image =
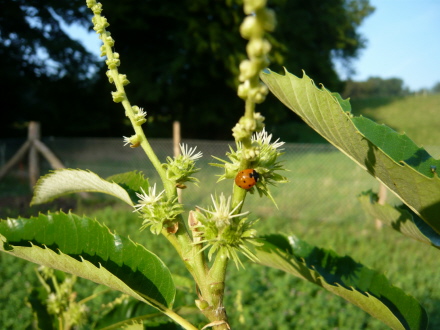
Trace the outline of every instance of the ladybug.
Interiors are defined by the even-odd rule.
[[[257,182],[260,176],[256,170],[252,169],[247,169],[240,171],[237,175],[235,179],[235,183],[241,188],[247,190],[253,187]]]

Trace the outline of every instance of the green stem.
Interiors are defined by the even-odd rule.
[[[157,318],[163,316],[162,312],[158,313],[156,313],[148,314],[130,318],[113,324],[103,328],[101,328],[101,330],[105,330],[120,329],[127,325],[128,324],[139,323],[139,320],[140,321]],[[195,308],[191,310],[179,314],[194,314],[198,312],[199,311]],[[191,329],[193,328],[188,328]]]
[[[197,328],[184,318],[179,315],[172,310],[168,309],[163,311],[161,311],[173,320],[180,325],[185,329],[193,330],[197,330],[199,328]]]
[[[178,231],[174,234],[168,233],[165,228],[162,233],[173,246],[178,253],[181,259],[183,260],[186,267],[194,279],[202,294],[204,297],[208,292],[205,283],[208,268],[204,253],[200,252],[201,246],[200,244],[194,244],[185,228],[179,227]],[[183,220],[180,214],[179,217],[179,223],[183,225]]]
[[[216,256],[214,263],[209,271],[206,283],[208,287],[208,294],[203,297],[208,301],[210,307],[202,311],[211,322],[222,321],[225,323],[219,323],[216,327],[216,329],[229,329],[226,311],[223,305],[223,301],[225,288],[225,281],[227,268],[229,259],[223,251],[219,251]]]
[[[248,99],[245,102],[245,117],[249,119],[253,119],[254,118],[255,106],[255,102],[252,101]]]
[[[92,300],[100,295],[104,294],[112,290],[109,288],[104,290],[98,292],[98,293],[93,294],[79,301],[78,302],[79,306],[80,305],[86,304],[88,301]]]

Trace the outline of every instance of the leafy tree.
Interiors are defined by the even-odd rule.
[[[396,96],[401,96],[406,95],[410,92],[404,85],[403,79],[397,78],[383,79],[379,77],[371,77],[367,79],[369,80],[359,82],[351,81],[352,80],[347,81],[344,92],[344,96],[349,96],[352,98],[381,97]]]
[[[433,86],[432,91],[434,93],[440,93],[440,82],[438,82]]]
[[[154,136],[169,136],[171,120],[181,120],[185,137],[212,138],[225,138],[229,136],[220,128],[224,125],[232,127],[243,103],[235,97],[239,63],[245,56],[245,43],[237,32],[244,15],[240,0],[217,1],[199,0],[172,2],[155,0],[143,1],[126,0],[107,3],[106,15],[115,27],[112,32],[117,42],[115,49],[127,59],[121,66],[137,90],[127,87],[136,103],[149,109],[149,120],[155,124],[148,128]],[[96,81],[81,80],[86,76],[93,59],[78,42],[72,40],[61,30],[57,16],[69,23],[91,24],[82,2],[77,0],[66,2],[55,1],[33,2],[0,0],[7,11],[0,22],[1,31],[1,53],[13,63],[4,68],[16,83],[6,86],[12,101],[6,106],[20,109],[7,120],[15,123],[33,119],[43,121],[45,134],[64,135],[84,134],[121,135],[126,129],[110,102],[97,104],[95,100],[105,100],[102,94],[111,92],[102,81],[102,72],[98,72]],[[301,68],[314,75],[320,76],[326,87],[340,91],[342,84],[331,62],[336,58],[349,64],[366,42],[356,30],[373,9],[367,0],[334,0],[324,1],[275,0],[270,2],[278,17],[278,27],[271,40],[273,47],[271,58],[275,70],[281,70],[281,65]],[[262,108],[270,124],[296,119],[280,111],[279,104],[272,100]],[[59,131],[54,121],[67,116],[72,124],[69,131]],[[81,115],[97,107],[96,119]],[[48,54],[48,60],[42,60],[37,54],[41,50]],[[12,70],[15,65],[20,70]]]
[[[48,0],[50,1],[0,0],[0,7],[2,11],[0,18],[0,55],[2,59],[0,66],[3,78],[0,83],[3,96],[2,105],[6,111],[2,111],[2,121],[8,125],[1,132],[5,135],[10,135],[15,127],[23,122],[31,120],[39,120],[45,124],[54,123],[59,119],[68,117],[72,110],[78,107],[76,93],[88,85],[88,75],[92,66],[96,64],[94,56],[88,53],[80,42],[71,39],[61,28],[60,19],[68,24],[75,23],[89,26],[90,15],[87,13],[82,0],[64,1]],[[47,129],[52,135],[54,130]],[[53,129],[57,125],[51,125]]]

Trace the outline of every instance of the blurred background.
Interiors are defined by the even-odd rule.
[[[103,5],[121,62],[120,70],[131,82],[126,88],[131,103],[144,108],[148,113],[145,131],[161,161],[173,154],[173,122],[180,122],[182,141],[203,152],[204,156],[199,162],[198,185],[189,184],[181,197],[187,209],[208,205],[212,191],[229,193],[233,181],[216,182],[221,169],[208,165],[216,161],[210,156],[223,157],[233,144],[231,129],[243,113],[243,101],[236,96],[238,65],[245,56],[245,43],[237,31],[244,16],[240,0],[210,1],[205,0],[161,1],[107,0]],[[350,99],[353,114],[366,116],[407,134],[436,158],[440,155],[439,131],[440,123],[440,3],[436,0],[329,0],[325,1],[273,0],[268,3],[276,12],[278,25],[272,36],[271,69],[281,73],[283,67],[300,77],[303,70],[317,83]],[[66,167],[88,169],[104,177],[131,170],[141,170],[154,184],[158,179],[142,150],[123,147],[122,136],[131,136],[132,129],[120,105],[112,102],[110,92],[114,89],[105,76],[104,58],[99,57],[100,42],[92,29],[91,16],[83,0],[55,1],[0,0],[0,96],[0,168],[8,162],[26,141],[30,121],[40,122],[41,140]],[[431,329],[440,327],[438,308],[438,258],[431,249],[406,240],[387,228],[376,230],[373,219],[366,219],[355,197],[363,190],[380,188],[376,181],[309,128],[294,114],[273,97],[256,108],[266,117],[266,130],[286,142],[284,160],[289,182],[271,190],[278,207],[268,200],[252,195],[245,200],[254,217],[260,218],[261,231],[292,233],[317,245],[330,248],[343,255],[348,254],[368,265],[385,272],[399,286],[419,299],[431,315]],[[237,289],[246,308],[237,318],[244,317],[252,329],[329,329],[379,329],[384,327],[363,312],[305,283],[271,270],[262,271],[250,265],[244,273],[232,272],[230,304],[237,304]],[[88,201],[69,196],[44,206],[30,208],[29,157],[25,154],[0,181],[0,218],[34,215],[48,209],[91,214],[112,228],[148,244],[145,233],[129,232],[127,223],[139,220],[126,215],[127,209],[107,197],[95,195]],[[35,266],[0,255],[2,286],[0,293],[0,323],[17,330],[17,314],[21,324],[30,324],[30,310],[25,306],[26,288],[21,285],[21,274],[30,286],[35,280],[30,269]],[[51,168],[47,159],[39,157],[39,175],[45,175]],[[275,290],[282,285],[290,288],[288,301]],[[422,259],[429,267],[423,272],[415,271]],[[254,318],[261,313],[273,315],[257,322]],[[174,260],[171,252],[161,256],[165,261]],[[387,195],[388,202],[398,203],[393,194]]]

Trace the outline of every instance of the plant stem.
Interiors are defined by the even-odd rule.
[[[82,305],[87,303],[87,302],[92,300],[100,295],[104,294],[112,290],[109,288],[106,289],[101,291],[100,291],[97,293],[91,295],[79,301],[78,302],[79,305]]]
[[[255,106],[255,102],[254,102],[251,100],[247,99],[245,102],[245,117],[249,119],[253,119],[254,118]],[[257,79],[257,86],[258,84],[258,77]]]
[[[179,315],[172,310],[170,309],[166,309],[168,310],[161,311],[173,320],[180,325],[185,329],[193,330],[197,330],[197,328],[184,318]]]
[[[229,329],[227,315],[223,302],[225,286],[225,280],[227,267],[229,259],[223,251],[219,251],[211,268],[209,272],[207,280],[208,280],[209,297],[210,299],[209,301],[210,307],[203,311],[204,313],[211,322],[220,321],[224,321],[224,323],[216,325],[216,329]]]

